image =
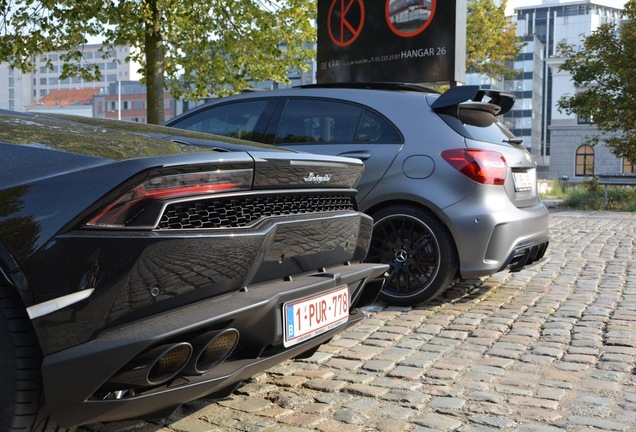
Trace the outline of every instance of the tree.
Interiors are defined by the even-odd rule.
[[[506,63],[515,59],[518,55],[522,47],[520,38],[516,36],[516,24],[512,22],[505,15],[507,0],[503,0],[500,5],[496,6],[494,0],[469,0],[467,7],[466,69],[495,78],[513,78],[517,71],[507,66]]]
[[[568,114],[574,114],[590,119],[603,135],[588,137],[588,143],[594,145],[602,140],[615,156],[636,162],[636,0],[629,0],[624,10],[626,20],[618,30],[614,24],[604,24],[584,39],[580,50],[563,42],[558,45],[557,54],[566,60],[559,68],[570,73],[577,92],[573,95],[565,94],[558,102],[559,109]]]
[[[225,94],[247,87],[247,80],[262,81],[268,79],[286,83],[289,69],[304,69],[306,61],[314,55],[306,43],[315,40],[315,31],[310,21],[315,15],[315,0],[21,0],[0,0],[0,59],[25,72],[33,71],[33,56],[53,51],[67,51],[60,77],[80,76],[89,80],[100,79],[99,67],[83,59],[81,47],[92,37],[103,38],[105,59],[109,50],[119,46],[131,45],[132,53],[129,59],[142,65],[140,71],[147,88],[148,123],[163,123],[163,92],[165,87],[173,96],[194,100],[213,94]]]

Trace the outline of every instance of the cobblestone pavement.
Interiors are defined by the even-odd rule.
[[[518,273],[500,273],[488,278],[460,283],[437,301],[412,308],[387,307],[379,304],[367,309],[367,319],[332,340],[309,359],[286,362],[246,382],[231,396],[222,400],[203,399],[185,404],[171,419],[154,422],[122,422],[81,428],[86,431],[200,432],[213,431],[420,431],[516,431],[533,432],[570,431],[636,431],[636,215],[624,213],[556,211],[551,213],[551,241],[546,261]]]

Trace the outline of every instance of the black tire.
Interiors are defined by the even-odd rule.
[[[0,430],[5,431],[57,432],[72,430],[56,426],[46,414],[42,389],[41,372],[42,356],[36,336],[23,304],[13,289],[0,284],[0,369],[3,374],[3,380],[0,389]]]
[[[404,306],[413,306],[436,297],[452,284],[458,269],[458,259],[454,243],[448,230],[435,216],[426,211],[408,206],[392,206],[380,210],[373,214],[374,222],[373,234],[367,261],[389,264],[390,268],[385,274],[386,281],[378,298],[391,305]]]

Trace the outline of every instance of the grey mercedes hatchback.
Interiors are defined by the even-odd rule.
[[[412,306],[437,296],[456,280],[487,276],[504,270],[518,271],[542,259],[549,244],[548,211],[537,195],[536,162],[523,145],[497,117],[510,110],[514,103],[514,94],[471,86],[452,87],[442,94],[418,84],[378,83],[341,83],[314,85],[282,90],[250,92],[213,101],[168,121],[167,126],[245,139],[307,152],[351,157],[364,160],[365,171],[358,185],[359,209],[374,218],[372,242],[367,261],[390,264],[380,298],[390,304]],[[309,175],[307,181],[330,182],[330,173],[322,167]]]

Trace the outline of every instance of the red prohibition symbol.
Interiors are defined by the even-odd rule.
[[[333,0],[330,7],[328,17],[328,29],[330,38],[334,44],[341,47],[345,47],[353,43],[359,36],[364,24],[365,10],[363,0]]]

